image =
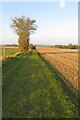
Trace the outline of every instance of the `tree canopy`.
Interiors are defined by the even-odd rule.
[[[35,25],[36,20],[32,19],[32,20],[29,18],[25,18],[27,17],[23,16],[19,18],[14,17],[16,18],[12,19],[11,29],[12,27],[17,34],[18,36],[19,34],[18,44],[19,42],[19,48],[20,48],[22,52],[27,52],[29,48],[29,37],[31,33],[35,33],[34,32],[37,28],[36,23]]]

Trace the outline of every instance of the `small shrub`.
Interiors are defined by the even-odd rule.
[[[31,49],[36,49],[36,46],[32,44],[29,45],[29,49],[33,50]]]

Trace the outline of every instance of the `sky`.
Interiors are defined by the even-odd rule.
[[[1,3],[0,1],[0,5],[2,8],[2,17],[0,25],[1,26],[0,31],[2,36],[0,38],[0,44],[18,44],[18,35],[10,28],[11,20],[11,19],[15,17],[19,17],[23,16],[30,17],[30,19],[35,19],[36,21],[37,29],[34,34],[33,33],[30,37],[30,43],[32,43],[38,45],[47,45],[64,44],[68,44],[70,43],[74,44],[78,44],[78,3],[76,2],[66,2],[65,4],[64,0],[61,0],[61,2],[3,2]]]

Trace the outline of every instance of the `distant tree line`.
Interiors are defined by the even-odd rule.
[[[7,44],[4,46],[11,46],[14,47],[19,45],[16,44]]]
[[[36,49],[36,45],[33,45],[31,42],[28,47],[29,50]],[[14,47],[18,47],[20,45],[16,44],[6,44],[8,45],[4,45],[7,46]]]
[[[78,45],[68,44],[70,45],[55,45],[54,47],[58,48],[69,49],[80,49],[80,46]]]

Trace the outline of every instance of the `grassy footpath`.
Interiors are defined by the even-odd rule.
[[[23,54],[13,58],[9,58],[5,61],[3,63],[3,112],[3,117],[6,118],[76,118],[77,116],[77,109],[75,105],[73,104],[72,100],[70,100],[67,94],[67,90],[64,90],[64,89],[61,82],[60,81],[56,79],[57,74],[50,69],[49,65],[47,65],[45,61],[41,59],[41,58],[38,54],[38,52],[34,50],[34,51],[24,55]]]

